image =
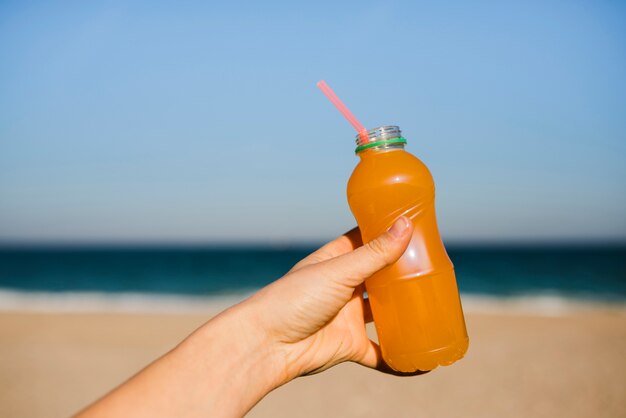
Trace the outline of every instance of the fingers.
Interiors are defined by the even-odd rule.
[[[362,358],[356,362],[369,368],[378,369],[384,362],[379,345],[373,341],[370,340],[366,351]]]
[[[337,256],[342,255],[355,249],[362,246],[362,241],[360,231],[358,227],[356,227],[323,246],[300,261],[289,271],[294,272],[308,265],[315,264]]]
[[[370,368],[375,369],[381,372],[397,376],[414,376],[427,373],[428,371],[417,370],[413,372],[400,372],[393,369],[388,365],[387,365],[382,356],[380,346],[374,342],[370,340],[369,345],[364,355],[357,363]]]
[[[355,250],[323,262],[315,266],[323,276],[347,286],[354,288],[376,272],[398,260],[407,248],[412,232],[413,226],[409,219],[403,216],[396,220],[390,229],[373,240]]]

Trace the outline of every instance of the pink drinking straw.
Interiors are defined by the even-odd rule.
[[[366,130],[363,126],[356,118],[352,113],[341,101],[323,79],[317,83],[317,85],[333,104],[343,115],[357,131],[360,137],[363,144],[369,142],[369,137]]]

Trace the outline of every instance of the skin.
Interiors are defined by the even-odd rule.
[[[374,273],[398,260],[408,246],[413,226],[407,218],[401,217],[384,234],[363,246],[357,228],[325,245],[298,263],[284,276],[242,302],[226,310],[203,325],[171,351],[76,416],[83,417],[241,417],[267,394],[276,388],[300,376],[318,373],[342,362],[350,361],[384,372],[397,374],[384,363],[378,345],[367,337],[365,324],[372,320],[367,300],[363,298],[363,282]]]

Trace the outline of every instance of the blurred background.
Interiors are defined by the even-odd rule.
[[[330,2],[20,2],[0,2],[0,304],[7,360],[23,350],[23,335],[42,335],[57,314],[56,329],[92,329],[68,324],[59,313],[106,312],[163,308],[178,311],[244,295],[278,278],[307,253],[355,225],[344,195],[347,181],[356,163],[353,130],[314,85],[324,78],[367,128],[398,124],[408,140],[407,149],[430,167],[437,185],[437,214],[441,234],[455,266],[464,302],[480,312],[490,302],[509,315],[512,302],[526,314],[565,315],[562,307],[592,303],[596,310],[624,308],[626,288],[626,5],[620,1],[432,2],[390,1]],[[27,404],[27,388],[14,385],[17,380],[41,381],[41,390],[55,373],[40,365],[10,360],[4,369],[5,407],[15,416],[36,416],[38,409],[68,414],[79,405],[48,400]],[[141,353],[127,369],[141,365],[184,334],[193,320]],[[620,313],[618,325],[589,324],[592,329],[604,329],[624,347],[626,326]],[[606,416],[626,414],[623,396],[605,396]],[[539,411],[556,416],[561,395],[573,398],[578,391],[557,391]],[[126,368],[83,395],[83,404],[123,377]],[[342,412],[340,416],[370,416],[362,401]],[[475,416],[501,416],[508,411],[503,407]],[[79,353],[84,353],[69,333],[64,341]],[[586,416],[584,408],[573,408],[567,416]],[[478,319],[474,329],[494,331]],[[611,369],[597,381],[611,382]],[[285,417],[295,413],[282,404]],[[449,416],[433,406],[434,415]],[[503,319],[498,332],[511,324]],[[270,417],[278,411],[266,405]]]
[[[443,238],[454,254],[454,247],[483,246],[625,245],[626,239],[626,47],[625,6],[619,2],[429,3],[410,2],[230,3],[103,2],[98,4],[43,2],[3,2],[0,15],[0,211],[0,242],[3,247],[247,247],[309,250],[355,225],[345,198],[345,185],[356,162],[353,130],[314,85],[324,77],[368,128],[392,123],[401,127],[409,142],[407,149],[428,164],[436,179],[438,219]],[[12,253],[0,268],[0,279],[6,287],[107,288],[116,277],[97,277],[93,284],[66,259],[53,282],[44,277],[36,286]],[[301,255],[301,251],[268,274],[243,272],[251,280],[271,281]],[[226,287],[244,286],[230,281],[218,280]]]

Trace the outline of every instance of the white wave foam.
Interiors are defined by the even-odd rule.
[[[253,291],[206,296],[171,295],[163,294],[85,292],[28,292],[0,289],[0,312],[78,313],[124,313],[213,314],[237,303],[249,296]],[[557,295],[532,295],[509,297],[497,297],[488,295],[464,294],[462,300],[464,311],[470,313],[508,315],[549,316],[561,316],[573,313],[599,309],[616,311],[626,314],[626,302],[609,302],[570,298]]]
[[[464,311],[474,313],[506,315],[556,317],[581,312],[603,310],[609,310],[619,312],[626,314],[626,302],[622,301],[607,301],[575,298],[558,295],[524,295],[508,297],[499,297],[479,295],[463,295],[462,300]]]
[[[215,313],[235,304],[249,296],[252,292],[210,296],[198,296],[133,293],[70,292],[25,292],[0,289],[0,311],[74,313],[103,313],[108,312],[131,313],[167,313],[178,314],[201,313]]]

